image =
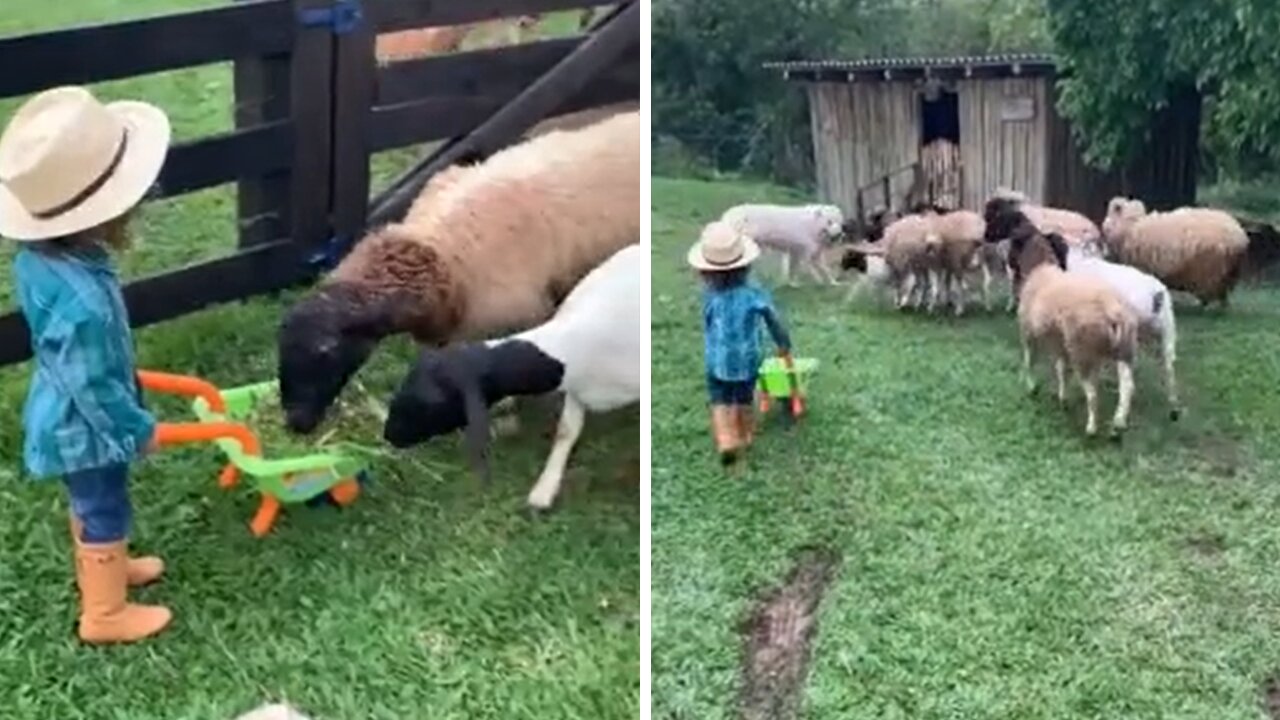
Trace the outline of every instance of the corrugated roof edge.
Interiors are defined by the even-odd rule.
[[[820,60],[765,62],[763,68],[784,71],[873,71],[900,69],[907,70],[978,67],[994,67],[1020,65],[1029,66],[1056,67],[1056,59],[1053,55],[1032,53],[1015,53],[972,56],[949,56],[882,58],[867,58],[852,60]]]

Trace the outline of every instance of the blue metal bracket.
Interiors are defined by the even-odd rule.
[[[328,27],[333,34],[340,35],[349,33],[359,27],[363,21],[363,11],[359,0],[335,0],[331,7],[304,9],[300,12],[300,21],[303,27]]]
[[[327,240],[323,246],[308,258],[308,264],[315,268],[324,271],[332,270],[350,251],[354,244],[350,237],[332,236]]]

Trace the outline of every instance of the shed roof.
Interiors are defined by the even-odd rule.
[[[784,79],[815,82],[853,82],[863,80],[905,80],[926,77],[999,77],[1042,76],[1055,74],[1055,57],[1046,54],[1016,53],[965,56],[909,57],[888,57],[847,60],[810,60],[765,63],[764,68],[782,71]]]

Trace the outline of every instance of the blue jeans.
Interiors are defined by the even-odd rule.
[[[753,405],[754,393],[757,380],[753,379],[744,381],[724,381],[709,375],[706,382],[712,405]]]
[[[68,474],[64,479],[70,498],[71,512],[83,525],[81,541],[90,544],[112,543],[125,539],[129,533],[132,517],[132,509],[128,494],[128,465],[120,464]]]

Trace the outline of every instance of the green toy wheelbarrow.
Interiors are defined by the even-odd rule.
[[[805,399],[809,377],[816,371],[819,363],[815,358],[792,358],[789,353],[783,353],[777,357],[766,359],[761,365],[758,375],[758,394],[760,413],[767,413],[772,399],[789,401],[790,414],[793,419],[798,418],[805,413]]]
[[[243,422],[260,402],[277,392],[277,383],[270,381],[222,390],[203,380],[187,376],[141,370],[138,374],[142,388],[155,392],[193,397],[192,410],[199,422],[187,423],[160,423],[157,427],[155,441],[158,446],[198,442],[213,442],[228,460],[217,480],[222,489],[231,489],[245,475],[263,498],[249,526],[255,537],[265,536],[274,525],[283,504],[305,503],[327,493],[337,505],[347,506],[356,500],[366,468],[365,460],[341,453],[325,452],[296,457],[268,459],[256,435]]]

